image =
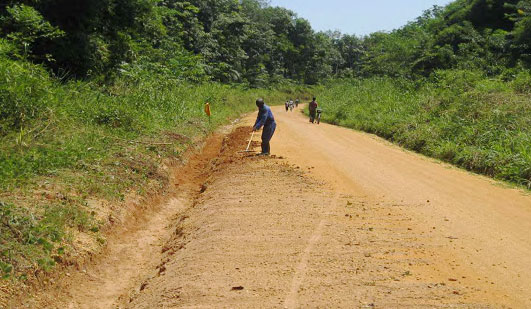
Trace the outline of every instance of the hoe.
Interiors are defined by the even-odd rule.
[[[253,139],[255,132],[254,130],[251,135],[251,138],[250,138],[247,146],[245,150],[241,152],[245,152],[247,153],[252,152],[256,152],[252,150],[249,150],[250,147],[253,140]]]

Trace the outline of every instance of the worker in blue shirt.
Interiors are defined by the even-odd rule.
[[[262,135],[261,152],[259,155],[270,155],[270,141],[275,131],[276,127],[276,123],[270,107],[266,105],[263,99],[259,99],[256,101],[256,105],[258,108],[258,115],[255,123],[253,127],[253,131],[258,131],[263,127]]]

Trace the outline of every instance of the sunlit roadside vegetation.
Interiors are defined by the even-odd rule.
[[[319,94],[319,101],[324,110],[323,117],[324,121],[376,134],[407,148],[456,165],[471,171],[531,188],[531,98],[529,94],[531,83],[531,75],[522,73],[510,83],[498,78],[488,78],[481,72],[456,70],[454,71],[438,71],[432,75],[431,79],[421,83],[403,79],[382,77],[359,80],[348,80],[336,81],[323,87]]]

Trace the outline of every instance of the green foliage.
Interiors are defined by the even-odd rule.
[[[518,73],[512,82],[512,85],[515,91],[522,94],[531,94],[531,72],[527,71],[523,71],[519,73]]]
[[[0,276],[5,279],[14,276],[18,277],[31,270],[39,269],[48,270],[56,264],[55,259],[65,253],[63,245],[67,233],[66,228],[74,228],[78,230],[90,230],[94,225],[94,220],[80,208],[68,204],[49,206],[42,209],[30,210],[18,207],[12,204],[0,202]]]
[[[43,0],[39,1],[9,0],[6,6],[0,7],[0,31],[18,47],[22,54],[35,61],[44,62],[60,76],[91,78],[108,84],[123,71],[136,74],[163,74],[171,78],[194,81],[216,80],[225,83],[239,83],[254,87],[266,87],[287,78],[307,84],[318,84],[329,78],[341,76],[351,77],[388,76],[418,79],[428,77],[433,71],[441,69],[458,69],[481,70],[490,76],[502,74],[508,68],[531,67],[530,31],[531,5],[529,0],[457,0],[444,7],[435,6],[414,21],[392,32],[380,32],[361,37],[334,32],[316,33],[307,20],[300,18],[292,11],[278,7],[271,7],[266,1],[252,0],[235,1],[231,0],[166,0],[162,1],[146,0],[125,1],[121,0],[84,0],[80,2]]]
[[[527,68],[531,68],[531,2],[528,0],[521,0],[515,6],[508,5],[509,8],[513,9],[512,20],[516,23],[512,32],[514,45],[512,47],[514,58],[521,59],[526,64]]]
[[[0,137],[4,135],[11,130],[23,129],[24,125],[33,119],[40,117],[46,111],[46,107],[52,99],[48,94],[53,85],[46,71],[40,67],[24,62],[15,61],[7,58],[3,52],[0,56]],[[10,44],[0,38],[0,49],[9,53],[13,51]]]
[[[529,35],[527,19],[530,6],[528,0],[521,1],[517,4],[515,0],[498,1],[480,0],[457,0],[445,7],[436,7],[427,11],[415,21],[389,33],[374,33],[361,39],[361,56],[357,56],[359,65],[364,69],[358,72],[357,76],[396,76],[412,78],[428,77],[434,71],[440,69],[458,69],[481,70],[491,76],[501,74],[509,67],[517,67],[519,62],[529,67]],[[344,59],[351,57],[342,53]]]
[[[24,55],[30,54],[36,41],[41,40],[53,39],[58,38],[64,35],[64,32],[53,26],[47,21],[43,17],[39,12],[32,7],[24,4],[20,4],[5,8],[8,15],[0,16],[0,24],[3,34],[15,44]],[[46,53],[45,57],[50,60],[50,55]]]
[[[266,87],[287,78],[311,84],[316,84],[340,71],[343,58],[328,34],[314,32],[309,22],[286,9],[270,7],[265,1],[251,0],[240,1],[224,0],[198,1],[167,0],[163,1],[143,0],[128,1],[118,0],[106,0],[73,2],[64,0],[58,1],[45,0],[36,2],[30,1],[31,7],[23,0],[10,0],[7,7],[0,7],[0,30],[19,45],[24,46],[26,56],[44,63],[60,76],[88,78],[106,83],[112,82],[123,71],[148,72],[165,75],[183,80],[200,81],[211,79],[225,83],[239,83],[255,87]]]
[[[172,79],[166,79],[164,75],[126,74],[116,80],[114,84],[104,89],[98,89],[90,84],[73,82],[63,85],[56,84],[39,74],[39,78],[30,79],[26,71],[21,71],[19,75],[7,74],[11,82],[0,83],[0,87],[7,89],[4,102],[11,103],[4,119],[12,122],[3,121],[6,125],[2,138],[5,146],[0,146],[0,188],[12,188],[37,175],[50,175],[59,169],[76,167],[82,162],[87,165],[106,153],[117,138],[127,140],[158,134],[165,130],[174,130],[191,122],[195,124],[195,130],[199,132],[210,129],[244,111],[249,111],[254,107],[253,103],[257,96],[275,99],[278,92],[267,90],[248,91],[240,87],[233,87],[216,84],[193,85]],[[205,101],[211,101],[214,115],[209,123],[203,114],[202,107]],[[27,118],[40,120],[29,123]],[[15,85],[23,85],[19,88],[11,89]],[[60,136],[69,136],[65,140]]]

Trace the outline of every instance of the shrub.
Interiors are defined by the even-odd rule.
[[[468,91],[474,88],[476,84],[484,79],[484,73],[479,71],[461,70],[438,70],[433,73],[432,78],[436,82],[437,87],[450,90],[455,93],[460,93]]]
[[[515,91],[519,93],[526,94],[531,94],[531,72],[527,71],[522,71],[517,74],[512,82],[512,86]]]
[[[47,21],[43,17],[37,10],[30,6],[22,4],[11,6],[6,8],[7,15],[0,17],[0,29],[2,29],[6,35],[24,55],[30,55],[32,51],[32,46],[37,40],[58,38],[64,35],[64,32],[53,26]],[[51,60],[51,56],[45,54],[46,60]]]
[[[54,86],[46,71],[39,66],[33,65],[26,62],[16,61],[10,59],[4,55],[0,54],[0,136],[5,134],[10,130],[19,129],[29,121],[42,115],[53,99],[49,94]],[[5,41],[0,40],[0,48],[3,50],[9,48]]]
[[[72,205],[64,206],[59,205],[47,207],[38,213],[6,203],[0,201],[0,234],[2,241],[0,245],[0,276],[5,279],[15,275],[22,275],[25,270],[30,270],[36,265],[45,270],[55,265],[54,257],[62,255],[64,251],[62,243],[66,235],[66,228],[73,227],[82,230],[88,230],[94,227],[94,221],[87,213]]]

